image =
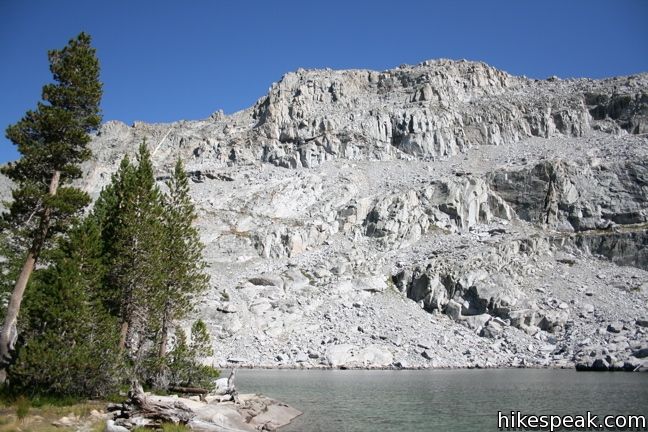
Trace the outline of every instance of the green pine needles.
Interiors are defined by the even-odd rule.
[[[188,178],[181,160],[178,160],[171,178],[167,183],[169,193],[163,198],[164,208],[164,234],[163,251],[168,263],[174,262],[168,269],[157,307],[161,310],[161,335],[159,347],[159,356],[163,358],[166,353],[168,333],[174,321],[184,318],[192,309],[195,296],[205,290],[208,285],[209,278],[205,272],[206,265],[202,257],[204,247],[200,240],[199,234],[193,223],[197,216],[189,194],[189,187]]]
[[[163,246],[165,240],[164,219],[161,193],[155,182],[149,153],[145,144],[141,144],[136,165],[131,164],[128,158],[124,158],[111,184],[99,196],[93,216],[101,228],[102,243],[107,266],[104,288],[104,298],[109,309],[119,318],[120,326],[119,350],[137,354],[146,340],[145,331],[155,331],[161,320],[154,306],[163,289],[167,270]]]
[[[133,164],[125,157],[110,184],[101,193],[91,216],[101,228],[101,241],[107,269],[103,287],[103,300],[106,307],[119,321],[120,333],[118,348],[130,361],[136,376],[150,385],[163,388],[169,385],[208,385],[216,373],[213,369],[201,367],[197,358],[211,356],[211,340],[202,320],[191,329],[192,340],[200,340],[201,349],[185,350],[186,337],[181,328],[175,328],[176,323],[186,318],[194,306],[196,297],[208,288],[209,278],[205,271],[206,265],[202,257],[204,247],[193,224],[197,216],[190,196],[188,179],[182,162],[178,159],[173,174],[167,184],[168,192],[164,195],[156,185],[147,145],[141,144],[137,158],[137,164]],[[187,364],[191,364],[192,374],[178,373],[179,369],[185,370]],[[175,331],[176,336],[172,349],[169,353],[170,336]]]
[[[211,341],[206,324],[200,320],[194,322],[189,336],[176,324],[192,311],[196,297],[208,287],[209,280],[202,254],[204,248],[194,225],[196,213],[190,197],[188,179],[181,161],[177,162],[165,195],[156,184],[148,148],[142,143],[135,164],[125,157],[109,185],[103,189],[91,214],[73,228],[52,252],[52,265],[35,273],[23,312],[26,317],[16,362],[8,369],[11,386],[20,392],[53,394],[69,396],[100,396],[114,391],[123,383],[135,378],[152,387],[187,386],[212,387],[219,371],[200,363],[200,359],[213,355]]]
[[[102,278],[105,272],[98,227],[92,219],[88,218],[70,231],[68,236],[53,253],[53,265],[35,273],[26,296],[21,316],[25,317],[21,334],[23,344],[19,345],[17,360],[9,369],[9,381],[13,389],[31,395],[40,393],[64,396],[98,396],[115,391],[120,383],[123,367],[117,348],[118,341],[117,322],[104,307],[100,298],[102,287]]]
[[[101,396],[111,393],[134,378],[152,387],[191,386],[211,387],[219,372],[200,363],[201,359],[212,355],[211,338],[203,321],[195,321],[188,336],[178,324],[186,321],[198,297],[209,285],[199,233],[194,226],[196,211],[190,196],[188,179],[181,161],[177,162],[164,194],[156,183],[150,154],[145,142],[141,145],[134,161],[125,156],[110,184],[102,190],[91,213],[83,219],[83,209],[90,201],[88,194],[70,185],[82,174],[78,164],[90,158],[89,133],[96,130],[101,120],[99,108],[102,86],[98,79],[99,65],[87,34],[82,33],[64,48],[48,53],[54,82],[43,87],[43,101],[20,121],[7,129],[7,135],[17,146],[23,156],[2,170],[16,185],[8,212],[0,221],[0,273],[3,277],[0,289],[4,322],[0,336],[0,382],[8,377],[9,389],[28,395],[47,394],[63,396]]]
[[[173,385],[194,387],[209,388],[213,385],[214,380],[218,377],[218,371],[208,366],[200,364],[196,359],[207,357],[213,355],[213,350],[211,344],[211,339],[206,325],[201,319],[192,324],[190,337],[189,339],[183,329],[178,328],[175,333],[175,343],[173,348],[166,359],[165,363],[169,374],[167,378]]]
[[[0,382],[4,381],[6,369],[13,356],[12,352],[18,336],[18,317],[27,285],[39,259],[57,234],[64,233],[90,200],[85,192],[71,185],[71,181],[81,176],[80,164],[90,158],[91,153],[88,147],[91,132],[96,131],[102,120],[99,105],[102,94],[102,84],[99,80],[99,63],[89,35],[81,33],[60,50],[53,50],[47,53],[54,82],[44,86],[42,90],[42,101],[38,103],[36,109],[28,111],[21,120],[7,128],[6,135],[17,147],[22,156],[19,160],[2,168],[2,172],[17,185],[12,192],[13,199],[7,214],[2,215],[1,229],[12,232],[12,241],[20,250],[23,259],[4,316],[4,322],[0,336]]]

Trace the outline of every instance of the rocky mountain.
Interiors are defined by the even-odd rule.
[[[157,124],[107,122],[93,140],[94,160],[86,164],[83,185],[95,197],[125,154],[133,154],[144,139],[150,145],[160,183],[168,176],[176,158],[182,157],[193,179],[192,193],[200,214],[199,223],[212,276],[212,287],[197,312],[209,325],[214,336],[214,364],[278,367],[570,367],[624,370],[645,368],[648,355],[648,74],[599,80],[515,77],[482,63],[440,60],[380,72],[365,70],[301,70],[285,75],[252,108],[228,116],[219,112],[204,120]]]

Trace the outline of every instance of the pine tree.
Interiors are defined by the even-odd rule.
[[[179,160],[168,184],[168,194],[163,197],[156,185],[149,153],[145,144],[141,144],[136,164],[132,164],[126,156],[109,184],[101,193],[91,216],[100,231],[102,253],[106,264],[105,275],[99,296],[106,307],[120,322],[119,351],[128,353],[135,374],[141,381],[164,388],[173,379],[209,384],[217,372],[198,363],[196,358],[210,355],[211,343],[205,324],[200,321],[192,330],[192,340],[188,342],[179,328],[176,333],[176,344],[170,356],[166,356],[168,338],[175,322],[186,317],[194,305],[196,295],[206,289],[209,280],[204,270],[206,266],[202,257],[203,247],[197,230],[193,225],[197,215],[189,193],[189,182],[182,164]]]
[[[168,334],[174,322],[185,317],[193,308],[195,301],[195,296],[206,289],[210,278],[205,272],[206,265],[203,259],[204,246],[201,242],[199,234],[194,225],[197,215],[189,193],[189,182],[182,161],[178,159],[172,176],[166,184],[169,190],[164,200],[164,246],[164,252],[166,261],[174,264],[167,267],[165,274],[164,286],[158,297],[158,305],[161,321],[161,331],[158,355],[161,359],[166,355],[168,338]]]
[[[0,336],[0,370],[2,374],[10,361],[11,351],[17,337],[17,319],[28,281],[44,248],[55,233],[62,232],[70,225],[70,219],[89,203],[89,197],[79,189],[68,186],[72,180],[81,176],[79,164],[89,158],[91,154],[87,146],[90,140],[89,133],[97,129],[101,120],[99,105],[102,94],[102,85],[99,79],[99,64],[89,36],[83,32],[61,49],[48,52],[50,67],[55,82],[43,86],[42,99],[35,111],[28,111],[19,122],[8,127],[6,135],[17,146],[22,156],[20,160],[5,167],[2,172],[17,184],[9,213],[4,215],[5,223],[17,230],[25,241],[26,257],[10,298]]]
[[[123,218],[123,213],[131,211],[127,194],[133,187],[136,166],[132,165],[129,158],[125,156],[121,161],[119,168],[113,175],[110,184],[103,188],[95,204],[90,218],[94,220],[100,230],[100,243],[102,250],[102,255],[106,264],[106,270],[100,295],[104,304],[109,312],[116,317],[122,317],[122,298],[129,295],[128,288],[131,286],[121,287],[117,285],[119,281],[112,275],[117,271],[113,269],[116,260],[111,257],[119,254],[124,247],[125,240],[117,241],[118,236],[124,236],[126,218]]]
[[[156,332],[159,327],[159,314],[152,313],[155,303],[151,300],[157,298],[162,288],[166,263],[163,259],[162,252],[164,235],[161,196],[153,175],[153,169],[146,144],[142,144],[139,149],[137,166],[131,165],[128,158],[124,158],[110,186],[103,190],[97,202],[94,213],[102,232],[102,242],[107,262],[107,269],[103,296],[106,303],[115,315],[119,317],[121,327],[119,345],[120,350],[129,349],[129,354],[136,358],[142,345],[150,334]]]
[[[199,359],[213,355],[213,350],[211,344],[211,339],[205,323],[201,320],[197,320],[191,327],[191,336],[189,340],[183,329],[180,328],[176,329],[174,346],[169,354],[168,363],[171,384],[179,386],[194,386],[208,389],[212,389],[215,384],[215,380],[219,375],[219,371],[212,367],[201,364]]]
[[[49,268],[36,271],[32,282],[33,288],[26,294],[23,313],[24,323],[16,362],[8,368],[10,385],[16,390],[33,394],[49,394],[83,396],[100,396],[114,390],[120,377],[118,371],[120,364],[117,346],[118,333],[116,320],[110,316],[99,296],[105,267],[103,263],[99,228],[92,218],[88,218],[81,224],[70,231],[69,236],[53,254],[53,263]]]

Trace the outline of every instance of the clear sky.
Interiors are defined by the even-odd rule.
[[[104,120],[161,122],[204,118],[220,108],[229,113],[248,107],[267,92],[269,86],[287,72],[299,68],[367,68],[381,70],[434,58],[481,60],[511,73],[540,78],[555,75],[562,77],[603,77],[648,71],[648,0],[448,0],[444,1],[264,0],[255,1],[193,0],[183,1],[149,0],[124,1],[118,0],[0,0],[0,130],[19,120],[39,99],[42,85],[51,79],[46,56],[47,49],[60,48],[82,30],[91,34],[102,66]],[[17,152],[3,134],[0,140],[0,163],[17,157]]]

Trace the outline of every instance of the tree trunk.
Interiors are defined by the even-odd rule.
[[[165,303],[165,308],[162,319],[161,338],[159,349],[158,356],[161,359],[165,357],[167,348],[168,338],[168,328],[169,324],[168,313],[168,303]]]
[[[166,318],[163,323],[161,339],[158,355],[159,358],[164,358],[166,354],[168,335],[168,330],[166,322]]]
[[[128,400],[121,404],[109,406],[108,410],[114,412],[115,422],[120,426],[127,426],[128,429],[133,429],[143,423],[149,428],[161,429],[164,423],[182,424],[183,425],[188,423],[196,416],[195,412],[177,398],[166,396],[147,395],[136,380],[132,385],[131,389],[128,394]],[[219,427],[215,427],[207,430],[226,430]]]
[[[31,249],[30,249],[21,271],[10,299],[5,320],[0,337],[0,365],[4,368],[10,363],[11,355],[17,336],[17,318],[28,281],[37,261],[37,257]]]
[[[11,359],[11,355],[17,336],[17,320],[25,290],[31,275],[35,267],[42,248],[47,237],[50,222],[51,212],[51,208],[46,206],[43,210],[40,220],[39,227],[33,240],[20,274],[17,280],[11,296],[1,333],[0,334],[0,383],[5,381],[6,376],[5,369],[9,364]],[[53,196],[56,195],[60,180],[61,171],[55,171],[50,182],[49,189],[49,195]]]
[[[120,354],[123,354],[125,348],[129,325],[128,321],[124,321],[121,325],[120,337],[119,344],[119,350]]]

